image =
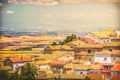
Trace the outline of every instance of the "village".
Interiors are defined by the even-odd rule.
[[[57,37],[47,38],[50,39],[48,44],[42,48],[42,52],[40,48],[38,47],[32,47],[32,49],[25,51],[20,51],[19,48],[21,47],[14,47],[18,45],[10,45],[10,44],[1,48],[0,54],[1,58],[0,59],[0,70],[4,70],[13,71],[17,69],[17,68],[26,64],[27,63],[35,64],[38,69],[38,74],[39,80],[53,80],[54,77],[60,75],[61,80],[85,80],[86,75],[87,76],[92,80],[120,80],[120,31],[112,30],[107,30],[103,31],[98,31],[83,33],[74,35],[77,36],[72,40],[68,42],[64,43],[65,39],[67,36],[63,36],[58,38]],[[24,44],[18,43],[22,45],[27,44],[23,47],[28,47],[28,43],[31,47],[31,44],[34,40],[34,46],[37,45],[37,42],[42,44],[46,42],[48,40],[43,40],[43,43],[37,36],[37,41],[35,44],[34,38],[29,38],[21,37],[27,41]],[[12,41],[17,44],[17,39],[13,39]],[[4,41],[0,41],[2,45],[6,45],[6,42],[2,43]],[[10,55],[5,55],[7,54],[9,54]],[[4,57],[1,57],[3,56],[4,54]],[[62,44],[57,44],[60,43]],[[7,48],[10,47],[12,48]],[[13,52],[13,56],[12,54]]]

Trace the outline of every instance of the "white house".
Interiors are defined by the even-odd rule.
[[[13,70],[14,70],[19,67],[24,65],[29,62],[32,62],[32,59],[29,57],[22,57],[20,58],[7,58],[4,62],[5,66],[11,66]]]
[[[99,52],[96,52],[94,55],[94,62],[103,63],[111,63],[112,62],[111,58],[112,60],[112,55],[111,57],[112,53],[112,52],[107,50],[103,50]]]

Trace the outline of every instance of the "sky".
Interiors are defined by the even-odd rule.
[[[52,0],[48,2],[41,2],[44,0],[40,0],[42,1],[38,3],[40,4],[39,6],[36,2],[35,5],[25,4],[8,4],[4,5],[1,9],[1,18],[0,22],[1,24],[0,26],[2,30],[6,30],[21,31],[38,31],[45,30],[50,31],[61,30],[65,30],[78,32],[91,31],[95,31],[111,29],[116,29],[118,30],[120,26],[120,3],[116,0],[83,0],[85,1],[79,0],[66,0],[54,1]],[[112,2],[114,1],[115,3]]]

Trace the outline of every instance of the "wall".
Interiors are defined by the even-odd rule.
[[[95,54],[94,57],[94,62],[105,63],[111,63],[111,55],[107,54],[109,55],[105,54],[101,55],[103,54]],[[105,59],[106,57],[106,61]]]

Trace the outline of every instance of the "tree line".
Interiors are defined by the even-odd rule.
[[[67,36],[65,40],[63,41],[59,41],[59,43],[54,42],[53,41],[52,46],[59,45],[63,45],[74,40],[75,38],[76,40],[76,35],[74,34]]]

